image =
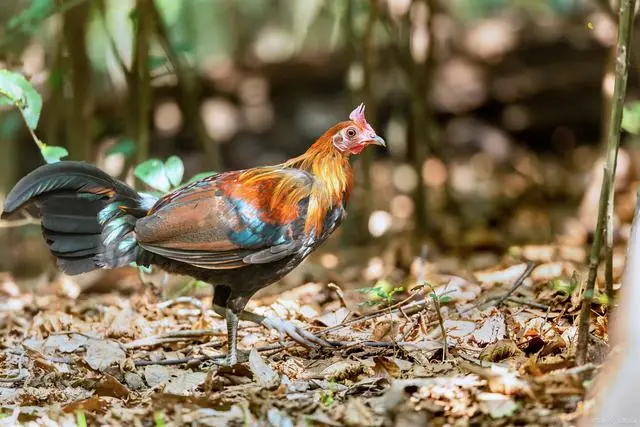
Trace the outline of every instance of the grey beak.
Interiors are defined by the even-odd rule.
[[[376,135],[375,139],[372,140],[372,143],[376,145],[383,146],[381,147],[386,147],[386,142],[381,137]]]

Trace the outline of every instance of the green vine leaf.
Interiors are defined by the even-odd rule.
[[[165,165],[160,159],[149,159],[137,165],[134,170],[134,175],[146,184],[155,189],[166,193],[171,188],[171,184],[165,172]]]
[[[16,30],[26,32],[33,32],[37,29],[38,25],[52,13],[54,8],[54,0],[32,0],[29,7],[10,19],[7,25],[8,30]]]
[[[27,124],[32,130],[36,128],[42,108],[42,99],[40,95],[27,80],[24,76],[18,73],[7,70],[0,70],[0,105],[12,105],[18,108],[22,114]]]
[[[184,173],[184,165],[181,159],[177,156],[170,156],[166,161],[164,165],[165,173],[169,181],[173,187],[178,187],[182,181]]]
[[[46,163],[54,163],[58,162],[69,154],[67,150],[63,147],[55,146],[48,146],[40,141],[39,145],[41,153]]]

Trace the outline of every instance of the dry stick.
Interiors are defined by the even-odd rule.
[[[614,93],[612,101],[610,125],[606,159],[600,196],[596,229],[590,255],[588,276],[579,318],[576,358],[577,364],[581,365],[585,363],[587,354],[591,305],[593,301],[595,286],[600,258],[601,247],[605,222],[612,210],[608,205],[613,202],[613,186],[617,157],[617,153],[620,141],[620,128],[623,110],[623,106],[626,90],[635,5],[636,0],[620,0],[620,7],[616,59]],[[612,254],[607,241],[607,264]]]
[[[330,283],[326,286],[330,289],[334,291],[342,306],[347,309],[351,312],[354,312],[350,308],[346,300],[344,293],[341,288],[337,285],[333,283]]]
[[[142,347],[149,347],[161,344],[173,342],[184,341],[190,338],[198,338],[217,335],[218,331],[211,329],[207,329],[205,330],[186,330],[170,332],[165,334],[143,338],[124,344],[122,345],[126,349],[132,349]]]
[[[539,309],[543,310],[547,310],[551,307],[549,305],[535,302],[526,300],[522,298],[510,297],[509,296],[506,300],[514,303]]]
[[[536,264],[531,262],[527,264],[527,265],[525,270],[517,280],[509,291],[501,297],[498,300],[495,304],[496,307],[499,307],[505,300],[509,299],[512,295],[524,282],[526,278],[530,275],[534,268]]]
[[[529,263],[521,275],[517,278],[512,287],[512,289],[502,296],[489,298],[483,301],[480,301],[461,311],[459,314],[464,314],[472,310],[480,307],[490,303],[495,300],[498,302],[492,304],[497,305],[501,303],[505,300],[513,300],[512,294],[522,285],[524,281],[530,274],[535,266],[533,263]]]
[[[199,309],[201,314],[203,314],[204,310],[202,302],[198,298],[187,296],[180,296],[182,297],[177,297],[173,299],[167,300],[157,304],[157,308],[164,309],[172,306],[176,304],[189,304]]]
[[[440,298],[436,293],[431,284],[427,282],[426,277],[427,252],[428,248],[425,243],[422,247],[420,261],[421,259],[421,264],[418,278],[421,285],[426,285],[431,291],[432,299],[443,339],[443,362],[448,358],[448,350],[446,329],[444,326],[444,322],[441,311]]]

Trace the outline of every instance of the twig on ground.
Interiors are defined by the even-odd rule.
[[[496,307],[498,307],[506,300],[511,297],[512,294],[521,287],[524,282],[529,276],[537,264],[531,262],[527,264],[524,272],[520,275],[510,290],[499,299],[495,304]]]
[[[447,336],[446,329],[444,325],[444,321],[441,312],[440,300],[438,295],[436,295],[435,291],[431,285],[425,282],[432,292],[432,299],[437,316],[437,319],[443,339],[443,361],[445,361],[448,357]]]
[[[498,306],[508,299],[512,299],[511,295],[523,284],[525,279],[530,275],[535,265],[534,263],[528,263],[527,266],[521,275],[517,278],[512,287],[508,292],[500,296],[495,296],[476,303],[470,306],[459,312],[461,315],[466,313],[474,309],[482,307],[486,305],[489,306],[493,305]]]
[[[533,308],[537,308],[543,310],[547,310],[551,307],[548,305],[526,300],[522,298],[513,297],[509,297],[505,300],[513,303],[528,306]]]
[[[134,364],[137,367],[141,367],[154,365],[167,366],[171,365],[190,364],[198,364],[203,363],[209,361],[214,361],[225,358],[224,354],[217,356],[204,356],[196,358],[189,358],[169,359],[153,361],[147,361],[143,360],[139,361],[135,361]]]
[[[406,330],[401,339],[401,341],[405,341],[415,328],[420,323],[421,317],[420,315],[417,315],[415,319],[407,330]],[[406,318],[407,317],[408,317],[402,308],[400,308],[400,310]]]
[[[181,341],[183,341],[194,338],[199,338],[216,335],[220,332],[213,329],[207,329],[205,330],[191,330],[175,331],[160,335],[142,338],[122,345],[127,350],[142,347],[150,347],[166,343]]]
[[[204,312],[203,305],[201,301],[197,298],[188,296],[183,296],[161,302],[157,304],[157,308],[164,309],[170,307],[176,304],[189,304],[199,309],[201,314],[205,313]]]
[[[353,312],[347,303],[345,297],[344,293],[341,288],[337,285],[333,283],[330,283],[326,286],[330,289],[333,290],[338,298],[339,301],[342,306],[343,307],[347,309],[351,312]]]

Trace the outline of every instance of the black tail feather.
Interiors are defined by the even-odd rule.
[[[60,162],[40,167],[23,178],[11,191],[5,200],[3,218],[22,208],[32,204],[38,208],[42,219],[42,229],[44,238],[60,269],[69,274],[79,274],[99,268],[116,268],[136,261],[138,250],[134,230],[136,220],[149,209],[149,201],[140,196],[136,191],[92,165],[76,162]]]

